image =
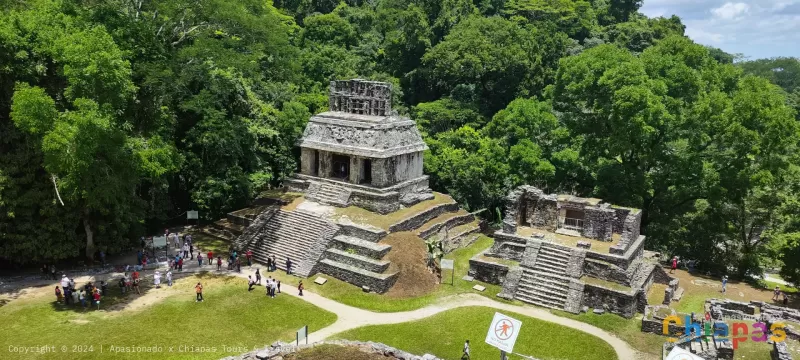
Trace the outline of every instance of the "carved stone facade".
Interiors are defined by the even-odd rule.
[[[431,198],[427,177],[423,173],[423,153],[427,148],[413,120],[399,116],[391,111],[391,84],[356,79],[330,82],[330,110],[311,117],[298,144],[301,151],[301,169],[296,178],[287,182],[287,187],[297,191],[307,191],[309,199],[335,206],[355,205],[384,214],[397,210],[400,204],[408,205]]]

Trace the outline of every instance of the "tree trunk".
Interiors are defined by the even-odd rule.
[[[87,259],[92,260],[94,255],[95,247],[93,237],[93,232],[90,224],[88,219],[84,217],[83,223],[84,221],[84,227],[86,235],[86,250],[85,255]]]

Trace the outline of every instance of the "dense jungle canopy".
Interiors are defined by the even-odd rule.
[[[800,281],[800,224],[798,130],[800,102],[800,62],[791,58],[734,61],[738,57],[687,39],[680,18],[647,18],[638,12],[642,0],[274,0],[0,0],[0,257],[19,264],[72,258],[101,248],[113,253],[188,209],[198,209],[206,220],[247,205],[260,191],[276,186],[298,168],[298,156],[294,144],[310,115],[326,108],[329,80],[359,77],[392,82],[395,88],[395,108],[416,120],[430,148],[424,164],[434,190],[447,192],[471,210],[489,209],[483,214],[495,218],[508,191],[521,184],[533,184],[548,191],[599,197],[615,204],[643,208],[647,248],[698,260],[706,270],[744,274],[782,265],[785,278]]]

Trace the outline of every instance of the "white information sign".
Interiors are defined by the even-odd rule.
[[[198,219],[199,217],[198,211],[187,211],[187,220]]]
[[[443,259],[442,258],[440,262],[441,266],[441,269],[454,269],[454,260]]]
[[[298,346],[300,341],[306,339],[307,341],[307,334],[308,328],[309,327],[305,326],[296,331],[296,339]]]
[[[689,351],[676,346],[670,352],[666,357],[665,360],[702,360],[704,359],[693,354]]]
[[[508,353],[512,353],[514,345],[519,333],[521,326],[521,321],[512,318],[497,312],[496,312],[487,333],[485,341],[488,344]]]
[[[164,236],[161,236],[157,237],[153,237],[153,247],[159,248],[157,247],[163,247],[167,246],[167,238]]]

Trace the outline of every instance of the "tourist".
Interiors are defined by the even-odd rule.
[[[252,266],[252,252],[251,250],[247,250],[246,254],[246,258],[247,260],[248,266]]]
[[[674,272],[677,268],[678,261],[678,257],[674,255],[671,261],[671,267],[670,274],[674,273]]]
[[[210,249],[207,254],[208,264],[212,266],[213,258],[214,260],[213,253]]]
[[[303,284],[302,280],[300,280],[298,287],[299,292],[299,296],[303,296],[304,285]]]
[[[76,289],[71,289],[71,303],[73,306],[77,305],[80,301],[80,296],[79,291],[74,290]]]
[[[237,258],[235,262],[235,265],[238,273],[239,272],[240,274],[241,270],[241,263],[240,259]]]
[[[193,252],[194,248],[192,243],[188,241],[189,247],[190,260],[193,260],[194,258]]]
[[[261,285],[261,275],[259,269],[257,268],[255,273],[256,281],[258,285]]]
[[[252,276],[248,275],[248,292],[252,291],[255,284],[255,283],[252,278]]]
[[[55,294],[57,298],[57,302],[60,303],[63,301],[63,297],[61,289],[60,290],[59,286],[55,286]]]
[[[120,292],[123,296],[125,293],[125,278],[123,277],[119,279],[118,285],[120,289]]]
[[[218,256],[217,259],[217,271],[220,271],[221,270],[222,260],[221,262],[221,257]]]
[[[268,255],[267,258],[267,271],[270,272],[271,272],[272,266],[272,260]]]
[[[145,272],[148,260],[147,256],[145,255],[142,260],[142,271]]]
[[[168,269],[167,274],[166,272],[166,277],[168,284],[169,287],[173,286],[172,285],[172,273],[171,269]]]
[[[266,281],[267,296],[272,297],[272,279],[270,275]]]
[[[157,270],[154,274],[154,278],[153,283],[157,289],[160,288],[161,276],[160,272],[158,271]]]
[[[202,293],[203,287],[199,281],[195,287],[196,293],[196,302],[200,302],[204,301]]]
[[[726,288],[728,280],[728,279],[727,275],[723,275],[722,280],[722,293],[725,294],[726,292]]]
[[[197,259],[198,263],[198,267],[202,268],[202,256],[200,251],[198,251]]]
[[[784,306],[788,306],[789,299],[788,298],[788,294],[785,292],[783,292],[783,304]]]
[[[69,305],[71,301],[72,297],[72,292],[70,288],[68,287],[64,288],[63,289],[64,303],[65,305]]]
[[[275,271],[277,268],[277,263],[275,255],[272,255],[272,264],[273,266],[272,271]]]
[[[183,271],[182,270],[184,259],[182,256],[178,261],[178,265],[179,271]]]
[[[96,306],[97,310],[99,310],[101,296],[100,292],[95,292],[93,295],[93,299]]]
[[[470,345],[469,340],[466,340],[463,347],[463,354],[461,358],[462,360],[465,359],[470,359]]]
[[[778,301],[781,293],[779,286],[776,286],[773,292],[773,295],[772,300],[776,302]]]
[[[172,238],[174,245],[175,248],[178,249],[180,248],[180,241],[179,237],[177,233],[173,233],[172,236]]]
[[[289,257],[287,257],[286,260],[286,272],[287,274],[291,274],[292,272],[292,263]]]
[[[69,287],[69,280],[65,274],[62,274],[61,281],[60,279],[60,284],[62,288],[66,288]]]
[[[280,286],[281,288],[281,283],[279,279],[278,281],[276,278],[276,283],[277,293],[281,293]]]
[[[104,294],[105,296],[107,289],[107,283],[103,280],[101,280],[101,284],[100,288],[101,290],[101,294]]]
[[[55,265],[51,264],[50,269],[50,275],[52,280],[57,280],[56,272],[56,268]]]
[[[86,305],[86,293],[84,289],[81,289],[80,292],[79,298],[81,305],[84,309],[85,311]]]
[[[140,292],[139,283],[140,281],[138,272],[134,272],[133,275],[133,288],[135,289],[136,293],[140,295],[141,294]]]
[[[189,253],[189,247],[187,243],[184,243],[183,248],[183,258],[188,257],[189,257],[188,251]]]
[[[69,279],[69,287],[74,291],[76,288],[74,278],[70,278],[72,279]]]

